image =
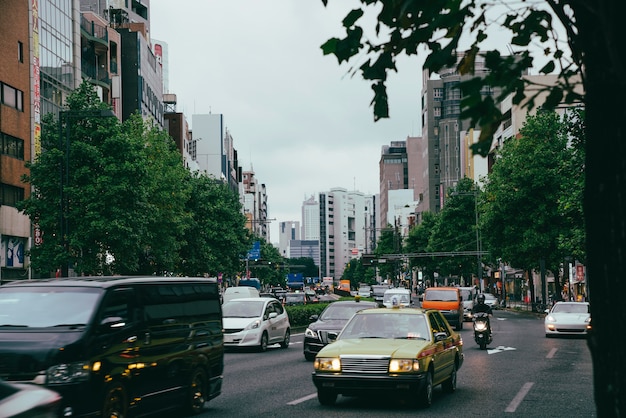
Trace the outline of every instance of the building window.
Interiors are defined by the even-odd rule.
[[[23,43],[20,41],[18,41],[18,62],[22,63],[24,62]]]
[[[0,185],[0,205],[4,205],[9,206],[16,207],[17,202],[24,200],[24,189],[22,188],[2,183]]]
[[[1,103],[13,108],[23,111],[23,92],[8,85],[0,82],[1,89],[0,94]]]
[[[24,142],[22,139],[14,137],[8,134],[0,133],[0,150],[1,154],[6,155],[22,160],[24,160]]]

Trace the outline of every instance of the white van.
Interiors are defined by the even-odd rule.
[[[235,286],[226,288],[223,294],[223,304],[231,300],[241,298],[260,297],[259,292],[256,288],[248,286]]]
[[[385,307],[390,308],[394,306],[394,300],[396,301],[398,306],[409,307],[411,306],[411,293],[408,289],[404,288],[390,288],[385,291],[382,302]]]

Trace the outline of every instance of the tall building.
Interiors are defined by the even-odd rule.
[[[28,259],[26,252],[29,247],[31,232],[31,226],[29,218],[21,214],[16,207],[17,202],[30,196],[30,189],[21,180],[21,176],[29,173],[24,163],[31,160],[35,130],[34,111],[39,115],[39,102],[35,105],[31,91],[31,74],[38,74],[38,61],[33,59],[30,53],[34,41],[31,35],[33,28],[29,23],[33,21],[29,7],[32,2],[22,1],[3,1],[0,16],[0,98],[0,284],[12,280],[29,278],[27,269]],[[39,79],[34,83],[39,87]]]
[[[370,244],[368,239],[371,232],[371,226],[376,216],[375,211],[375,200],[373,196],[356,191],[348,191],[342,188],[334,188],[327,192],[319,193],[320,241],[320,274],[325,277],[332,277],[336,280],[340,279],[347,264],[353,259],[361,257]]]
[[[462,75],[458,73],[455,66],[441,70],[438,74],[430,74],[428,70],[424,70],[422,96],[422,130],[425,142],[424,155],[426,155],[428,184],[420,193],[423,198],[420,205],[420,211],[438,212],[443,207],[443,200],[448,188],[453,187],[465,174],[462,167],[461,148],[461,132],[468,132],[470,128],[468,120],[461,119],[461,92],[459,84],[471,78],[484,76],[487,71],[485,67],[483,57],[477,55],[474,74]],[[491,89],[487,88],[481,94],[488,95],[495,95]],[[463,53],[459,52],[457,56],[458,61],[462,58]]]
[[[287,258],[291,258],[290,251],[290,245],[292,241],[296,240],[300,240],[300,223],[297,221],[281,221],[279,224],[279,251],[281,256]]]
[[[380,203],[381,215],[379,228],[385,228],[389,223],[388,217],[389,215],[389,207],[388,192],[391,190],[401,190],[408,189],[409,184],[408,173],[408,159],[407,154],[406,141],[394,141],[387,145],[383,145],[379,165],[379,177]]]
[[[269,224],[272,220],[268,218],[267,197],[267,192],[265,183],[258,183],[254,170],[242,171],[241,175],[243,187],[243,204],[244,214],[247,220],[247,227],[255,236],[263,238],[266,242],[270,243]]]
[[[319,207],[319,203],[313,195],[305,200],[302,205],[302,240],[320,240],[320,228]]]

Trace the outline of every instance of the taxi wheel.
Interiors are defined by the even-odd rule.
[[[338,396],[336,392],[326,389],[318,389],[317,397],[320,404],[326,406],[331,406],[335,404],[337,397]]]
[[[457,383],[457,368],[456,361],[453,365],[453,367],[450,375],[449,378],[442,383],[442,387],[443,391],[447,393],[451,393],[455,392]]]
[[[433,392],[433,388],[432,371],[427,372],[425,377],[424,384],[418,397],[418,401],[421,407],[427,408],[432,405]]]

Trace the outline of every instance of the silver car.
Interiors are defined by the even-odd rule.
[[[268,346],[279,343],[282,348],[288,348],[290,340],[290,323],[288,315],[281,303],[276,298],[263,297],[234,299],[222,305],[224,336],[224,347],[254,347],[261,351],[266,351]]]
[[[545,318],[544,323],[545,333],[546,337],[550,337],[558,335],[577,335],[581,336],[586,335],[591,328],[591,316],[588,302],[573,302],[566,301],[562,302],[556,302],[549,311]]]

